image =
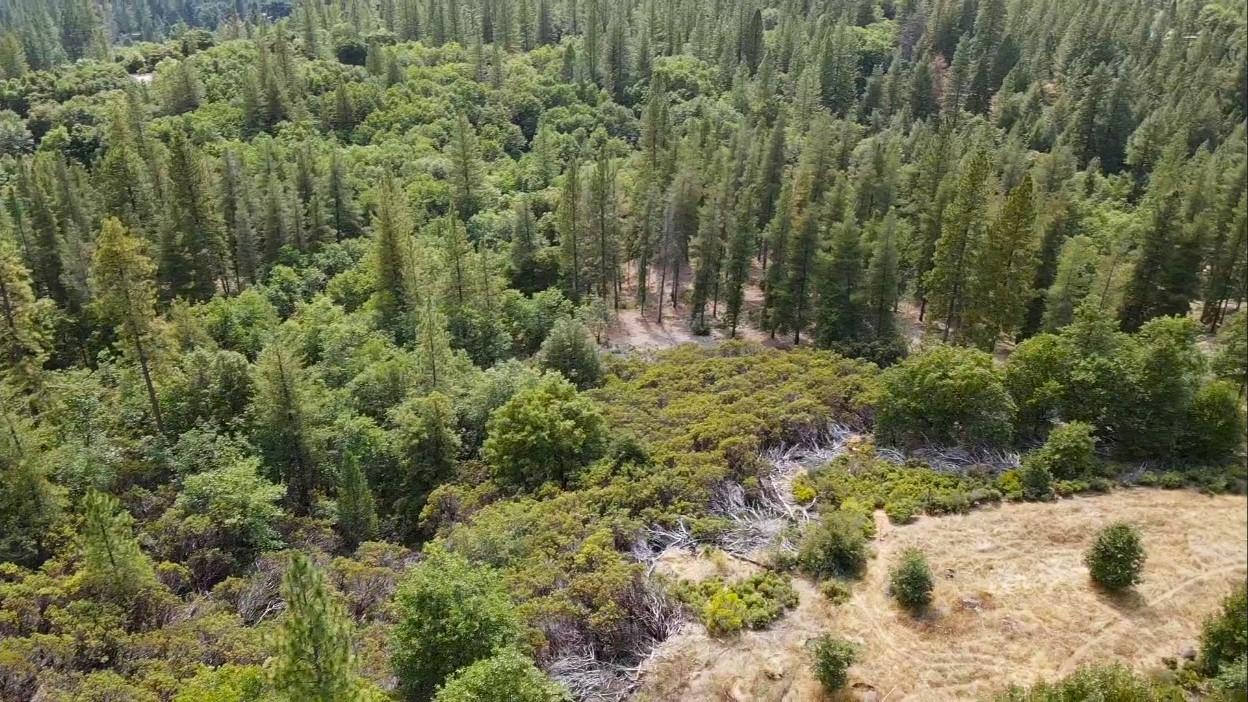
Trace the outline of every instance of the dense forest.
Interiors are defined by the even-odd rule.
[[[788,573],[851,588],[878,507],[897,523],[1003,501],[1048,500],[1129,484],[1243,493],[1244,390],[1248,381],[1248,38],[1243,0],[367,0],[0,0],[0,699],[60,702],[619,700],[633,691],[639,663],[687,617],[721,633],[765,626],[792,604]],[[1200,655],[1177,681],[1191,694],[1232,696],[1245,675],[1248,633],[1235,634],[1243,593],[1207,624]],[[675,543],[714,545],[770,565],[767,577],[697,588],[651,576],[654,554]],[[778,486],[768,450],[827,440],[834,430],[867,436],[864,451]],[[685,330],[702,345],[641,353],[618,334],[621,316]],[[1123,669],[1092,669],[1066,684],[1132,690],[1125,699],[1174,699]],[[814,657],[825,687],[841,685],[853,651],[828,639]],[[791,520],[779,533],[742,527],[762,513]],[[894,582],[897,593],[928,568],[917,553]]]

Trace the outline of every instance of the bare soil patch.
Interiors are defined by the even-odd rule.
[[[1010,504],[965,515],[922,519],[911,525],[891,526],[880,513],[875,558],[847,604],[836,606],[823,599],[812,582],[795,578],[801,604],[765,632],[746,632],[731,640],[710,639],[700,625],[691,624],[661,647],[648,663],[636,700],[817,700],[825,698],[809,671],[806,642],[828,631],[860,644],[861,659],[850,671],[851,688],[842,699],[942,701],[980,699],[1003,687],[1059,677],[1084,664],[1119,661],[1141,669],[1155,668],[1198,640],[1200,626],[1234,584],[1248,576],[1248,504],[1243,497],[1201,495],[1195,492],[1135,489],[1047,504]],[[1126,596],[1110,596],[1092,587],[1081,557],[1097,529],[1113,520],[1129,520],[1141,529],[1148,555],[1143,583]],[[886,591],[887,570],[896,554],[910,545],[924,549],[936,577],[935,601],[927,614],[916,619],[895,606]],[[716,570],[678,561],[661,564],[659,570],[685,576]]]

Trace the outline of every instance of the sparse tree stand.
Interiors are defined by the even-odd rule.
[[[117,327],[119,335],[129,344],[139,366],[151,407],[153,423],[158,436],[164,435],[164,431],[159,402],[151,371],[150,344],[153,340],[158,323],[156,313],[155,265],[143,252],[143,242],[129,234],[118,219],[110,217],[105,221],[97,241],[92,270],[92,275],[97,293],[96,304],[103,318],[110,320]]]

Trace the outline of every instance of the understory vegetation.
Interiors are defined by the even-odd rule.
[[[1006,2],[988,0],[0,0],[0,699],[27,702],[417,702],[621,700],[634,690],[642,661],[691,619],[719,637],[770,626],[798,604],[791,577],[815,577],[830,601],[841,601],[870,562],[877,509],[896,524],[1006,500],[1046,501],[1128,485],[1244,492],[1244,396],[1248,383],[1248,173],[1244,0]],[[710,546],[767,564],[763,575],[686,584],[653,575],[662,553]],[[1186,668],[1185,689],[1216,695],[1244,676],[1242,636],[1227,624],[1210,624],[1200,666]],[[841,688],[859,651],[830,634],[811,651],[823,686]],[[907,605],[923,605],[925,564],[911,557],[895,586]],[[1096,670],[1056,686],[1146,686],[1121,670]],[[639,348],[669,337],[699,341],[663,351]],[[1117,566],[1106,584],[1135,581]]]

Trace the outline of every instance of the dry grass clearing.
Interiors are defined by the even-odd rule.
[[[701,627],[693,623],[662,647],[647,669],[638,700],[817,700],[823,697],[808,670],[805,643],[822,632],[834,632],[861,645],[861,661],[852,668],[850,699],[943,701],[980,699],[1005,685],[1058,676],[1089,662],[1122,661],[1140,668],[1155,667],[1195,643],[1201,623],[1236,582],[1242,582],[1248,572],[1248,503],[1240,496],[1209,497],[1192,492],[1136,489],[1048,504],[1010,504],[961,516],[926,518],[907,526],[890,526],[880,512],[875,559],[848,603],[833,607],[808,581],[796,581],[802,604],[770,629],[723,641],[708,639]],[[1143,584],[1127,596],[1111,597],[1091,587],[1081,556],[1097,528],[1119,518],[1140,526],[1148,554]],[[886,572],[894,556],[908,545],[924,549],[936,577],[935,603],[928,614],[916,620],[896,607],[885,593]],[[692,574],[700,569],[669,562],[660,568]]]

